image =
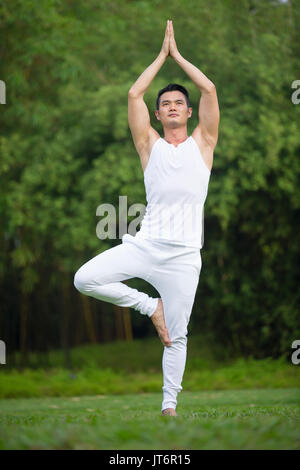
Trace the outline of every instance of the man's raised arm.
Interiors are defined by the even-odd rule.
[[[165,34],[165,35],[161,50],[158,56],[155,60],[140,76],[134,84],[129,91],[129,96],[134,98],[135,97],[143,96],[149,87],[152,81],[165,61],[169,54],[169,48],[170,30],[169,21],[168,19]]]
[[[201,92],[201,96],[198,113],[199,120],[198,127],[203,137],[214,150],[218,139],[218,130],[220,118],[220,115],[216,90],[214,83],[205,76],[199,69],[182,57],[177,48],[174,35],[174,31],[172,21],[170,23],[170,55],[186,73],[200,90]]]
[[[148,143],[151,130],[150,118],[148,110],[143,98],[144,95],[156,75],[165,61],[169,54],[169,41],[170,31],[169,20],[166,27],[165,35],[161,50],[158,56],[155,60],[140,76],[130,89],[128,93],[128,117],[129,125],[135,146],[139,154],[143,150]]]

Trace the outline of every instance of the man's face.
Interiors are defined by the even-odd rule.
[[[176,91],[165,92],[160,96],[159,109],[154,112],[158,120],[162,122],[163,127],[171,128],[172,129],[184,126],[186,126],[188,118],[190,118],[192,114],[192,108],[187,106],[185,96],[181,91],[175,90]]]

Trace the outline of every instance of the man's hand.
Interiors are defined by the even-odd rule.
[[[161,52],[166,58],[169,54],[170,56],[170,22],[168,19],[167,23],[164,40],[162,45]]]
[[[170,51],[169,53],[171,57],[175,59],[176,57],[180,56],[180,54],[177,48],[177,46],[175,40],[173,25],[172,21],[170,21],[170,26],[169,24],[170,32]]]

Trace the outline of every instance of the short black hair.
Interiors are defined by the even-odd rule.
[[[156,110],[158,110],[159,109],[160,97],[163,93],[171,91],[175,91],[177,90],[181,92],[185,95],[186,102],[188,107],[191,107],[189,99],[189,94],[185,87],[184,87],[181,85],[173,83],[171,83],[169,84],[158,92],[158,95],[156,101]]]

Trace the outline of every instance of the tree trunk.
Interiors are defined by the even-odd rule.
[[[99,305],[98,308],[99,313],[100,317],[100,324],[101,336],[101,340],[104,342],[108,342],[112,340],[111,335],[111,330],[108,325],[109,317],[108,319],[109,314],[110,313],[106,312],[102,306],[103,305]]]
[[[96,330],[95,325],[93,319],[90,303],[90,299],[86,296],[85,295],[81,295],[81,297],[83,308],[86,326],[89,340],[92,344],[97,343],[96,334]]]
[[[21,369],[26,366],[27,358],[27,336],[28,314],[28,293],[24,292],[23,292],[21,296],[20,313],[20,365]]]
[[[117,340],[123,340],[124,338],[124,330],[122,314],[121,309],[119,306],[115,305],[113,305],[113,309],[115,321],[115,325],[116,331]]]
[[[115,324],[117,336],[118,341],[119,340],[123,340],[132,341],[133,338],[130,311],[129,307],[120,307],[116,305],[113,305],[113,308],[115,320]]]
[[[131,341],[133,340],[132,325],[131,321],[130,308],[128,307],[126,307],[122,310],[124,310],[123,314],[124,328],[125,334],[125,338],[127,341]]]
[[[61,333],[61,337],[62,345],[64,351],[65,357],[65,366],[67,369],[71,369],[70,343],[70,323],[69,319],[70,313],[69,314],[70,306],[70,296],[68,280],[66,278],[66,274],[62,272],[61,276],[62,282],[61,281],[62,291],[62,300],[61,304],[62,308]]]

